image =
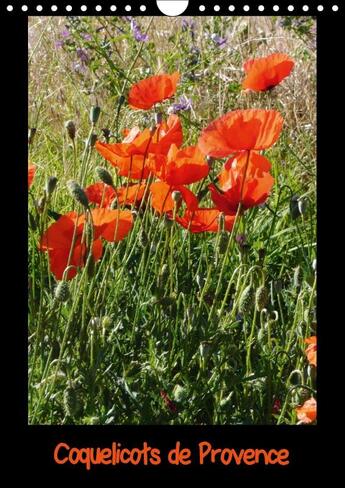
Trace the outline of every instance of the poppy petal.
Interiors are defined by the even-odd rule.
[[[155,104],[171,97],[175,94],[177,86],[180,76],[178,72],[176,72],[170,75],[166,74],[155,75],[140,81],[132,86],[129,92],[128,99],[128,104],[133,108],[146,110],[152,108]]]
[[[31,186],[34,179],[35,174],[36,170],[36,166],[34,165],[29,165],[28,170],[28,188],[30,189]]]
[[[90,203],[94,203],[104,208],[109,206],[114,199],[116,195],[115,190],[111,186],[107,185],[102,182],[98,182],[85,188],[85,192],[88,199]]]
[[[285,78],[290,74],[294,66],[294,62],[288,55],[281,53],[275,53],[266,57],[250,60],[244,64],[244,69],[246,73],[246,77],[242,84],[243,89],[249,89],[255,91],[264,91],[273,87],[280,83]]]
[[[165,175],[165,181],[172,185],[187,185],[198,181],[206,177],[209,172],[209,167],[203,154],[197,146],[193,146],[187,147],[181,150],[177,150],[176,146],[172,145],[168,154],[167,165]]]
[[[228,113],[214,121],[202,131],[198,144],[199,148],[204,154],[218,158],[222,158],[241,151],[256,150],[262,150],[272,146],[277,140],[280,134],[283,123],[283,119],[280,113],[273,110],[249,109],[245,110],[238,110]]]
[[[176,221],[183,227],[193,233],[208,232],[219,232],[219,217],[221,212],[217,209],[211,208],[204,208],[202,209],[198,209],[194,211],[186,210],[183,217],[176,216]],[[235,220],[235,215],[226,215],[224,225],[226,231],[231,231]]]

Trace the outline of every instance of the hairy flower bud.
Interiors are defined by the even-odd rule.
[[[241,295],[239,305],[239,312],[242,314],[248,313],[253,307],[254,305],[255,294],[254,289],[250,283],[244,290]]]
[[[182,198],[182,195],[180,191],[173,191],[171,195],[172,197],[172,199],[176,204],[180,202]]]
[[[55,289],[55,297],[56,301],[63,303],[67,301],[68,300],[70,296],[69,287],[68,283],[65,281],[60,281]]]
[[[57,177],[53,176],[47,177],[45,189],[47,195],[51,195],[54,191],[56,187],[58,181]]]
[[[101,181],[106,184],[110,186],[114,187],[113,179],[109,171],[103,167],[98,166],[95,170],[96,174]]]
[[[68,189],[72,197],[79,203],[87,209],[89,208],[89,202],[87,196],[85,192],[77,182],[73,180],[68,180],[67,185]]]
[[[101,110],[99,106],[92,106],[90,110],[90,120],[93,125],[95,125],[97,122],[99,118]]]
[[[71,140],[73,140],[75,139],[76,131],[76,127],[74,121],[70,120],[65,123],[65,127],[67,131],[68,135],[69,136]]]
[[[268,291],[265,285],[261,285],[256,291],[255,299],[256,307],[259,312],[265,308],[268,303],[269,295]]]

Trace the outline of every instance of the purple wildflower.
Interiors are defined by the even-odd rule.
[[[82,64],[85,64],[89,61],[89,57],[86,51],[81,48],[77,48],[76,53]]]
[[[147,34],[142,33],[138,25],[134,19],[132,19],[131,22],[131,29],[133,34],[136,41],[141,42],[146,42],[150,39],[149,38]]]
[[[93,38],[92,37],[91,35],[87,33],[83,33],[82,36],[84,39],[85,40],[89,41]]]
[[[193,19],[188,20],[185,18],[183,18],[182,21],[182,30],[185,31],[189,29],[193,30],[195,27],[195,23]]]
[[[62,37],[66,38],[70,37],[70,31],[69,33],[68,29],[66,29],[62,31],[61,34]]]
[[[171,114],[175,114],[180,111],[182,111],[191,110],[192,106],[192,101],[185,96],[181,96],[178,102],[173,104],[170,108],[169,106],[168,113]]]
[[[220,48],[221,48],[225,47],[227,40],[227,38],[224,38],[214,33],[211,36],[212,41]]]
[[[57,40],[55,43],[55,47],[58,49],[62,48],[64,45],[64,41],[62,40]]]
[[[236,236],[236,241],[239,245],[241,247],[245,247],[247,243],[247,239],[245,235],[244,234],[240,234]]]

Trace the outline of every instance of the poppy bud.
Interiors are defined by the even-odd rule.
[[[104,316],[102,320],[102,327],[103,329],[107,329],[111,326],[112,322],[112,321],[111,317],[107,316]]]
[[[257,338],[258,339],[258,343],[261,345],[265,344],[267,342],[267,338],[268,332],[266,327],[261,327],[259,330]]]
[[[71,140],[73,140],[75,139],[76,131],[76,127],[74,121],[70,120],[65,123],[65,127],[67,131],[68,135],[69,136]]]
[[[124,95],[121,95],[118,100],[118,106],[121,107],[123,103],[124,103],[126,99]]]
[[[33,144],[34,138],[36,134],[37,130],[36,128],[30,128],[28,132],[28,144],[31,145]]]
[[[239,307],[239,312],[242,314],[248,313],[253,307],[254,303],[255,296],[254,289],[250,283],[244,290],[240,298]]]
[[[72,197],[79,203],[87,209],[89,208],[89,202],[86,194],[79,184],[76,181],[72,180],[68,180],[67,185],[68,189]]]
[[[89,324],[90,328],[95,330],[100,329],[101,325],[101,321],[99,317],[92,317],[90,320]]]
[[[212,169],[213,164],[215,160],[213,157],[209,156],[207,156],[206,159],[207,163],[210,169],[211,167]]]
[[[317,267],[317,261],[315,258],[312,263],[312,267],[315,273],[316,273]]]
[[[224,231],[222,231],[220,235],[219,243],[218,248],[220,254],[224,254],[226,251],[229,239],[228,234]]]
[[[96,174],[101,181],[106,184],[110,186],[114,187],[114,185],[112,177],[109,171],[106,169],[102,167],[98,166],[95,170]]]
[[[88,278],[92,278],[95,274],[95,269],[96,269],[95,265],[95,261],[93,257],[94,256],[90,256],[90,257],[87,261],[87,268],[86,270]]]
[[[293,285],[295,288],[299,288],[301,284],[301,268],[299,265],[295,268],[294,272],[293,281]]]
[[[269,298],[269,294],[267,289],[265,285],[261,285],[256,291],[255,299],[256,307],[259,312],[263,310],[266,306],[268,303]]]
[[[288,381],[291,385],[297,385],[302,383],[303,379],[301,371],[297,370],[293,370],[290,374]]]
[[[304,403],[309,399],[311,395],[310,391],[304,388],[300,388],[297,395],[299,405]]]
[[[182,195],[180,191],[173,191],[171,195],[172,196],[172,200],[177,204],[181,201],[182,197]]]
[[[69,287],[68,283],[64,281],[60,281],[57,286],[55,290],[55,298],[58,302],[62,302],[62,303],[66,302],[69,298],[70,296]]]
[[[169,268],[167,264],[163,264],[161,271],[160,271],[158,279],[159,283],[160,286],[164,285],[168,277],[169,273]]]
[[[37,225],[35,216],[30,212],[29,211],[28,218],[28,222],[30,227],[34,232],[37,228]]]
[[[45,207],[46,201],[46,195],[44,194],[37,202],[37,209],[39,213],[43,213]]]
[[[110,134],[111,136],[111,131],[109,129],[105,128],[102,129],[102,134],[104,138],[105,138],[107,143],[109,142]]]
[[[300,215],[305,215],[307,210],[307,199],[305,198],[299,198],[298,201],[298,208]]]
[[[212,343],[209,341],[204,341],[200,343],[199,349],[200,355],[202,358],[203,359],[207,359],[209,356],[211,352]]]
[[[54,191],[56,187],[58,180],[55,176],[51,176],[47,178],[46,183],[45,190],[47,195],[51,195]]]
[[[186,400],[187,396],[187,389],[178,384],[174,387],[173,394],[173,398],[176,402],[180,403]]]
[[[90,120],[93,125],[95,125],[97,122],[99,118],[101,109],[97,106],[92,106],[90,110]]]
[[[146,247],[149,242],[148,239],[147,235],[144,229],[142,229],[139,235],[139,242],[142,247]]]
[[[93,133],[90,138],[90,147],[94,147],[94,146],[97,141],[97,134]]]
[[[156,113],[155,114],[155,123],[157,124],[161,124],[163,119],[162,113],[160,112]]]
[[[221,212],[218,217],[218,219],[219,225],[221,229],[224,229],[225,221],[225,216],[223,212]]]
[[[294,220],[299,217],[300,213],[298,207],[298,201],[299,197],[297,195],[293,195],[290,201],[290,214],[292,219]]]
[[[63,399],[64,409],[67,416],[73,417],[79,413],[83,407],[80,388],[75,385],[76,384],[72,382],[65,390]]]

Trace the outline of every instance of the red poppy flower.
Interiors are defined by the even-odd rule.
[[[222,158],[241,151],[256,150],[261,150],[266,149],[273,145],[277,140],[280,134],[283,123],[283,119],[279,112],[272,110],[248,109],[246,110],[238,110],[230,112],[212,122],[209,126],[204,129],[201,134],[198,143],[199,148],[204,154],[218,158]]]
[[[171,194],[175,191],[180,191],[182,199],[186,204],[187,208],[191,210],[197,209],[199,203],[197,198],[192,191],[182,185],[175,185],[173,186],[168,184],[163,181],[158,181],[150,184],[151,201],[151,205],[157,212],[161,214],[161,213],[173,211],[175,204]]]
[[[114,189],[114,188],[101,182],[98,182],[89,186],[84,190],[88,198],[89,202],[97,204],[102,208],[108,208],[117,196],[119,206],[120,205],[129,205],[140,202],[144,195],[146,184],[134,184]]]
[[[218,178],[219,182],[219,186],[223,193],[221,193],[217,190],[216,186],[212,184],[208,187],[211,193],[212,200],[218,209],[226,214],[231,214],[237,211],[238,205],[242,200],[242,207],[244,210],[261,204],[265,202],[270,192],[274,182],[274,178],[268,172],[271,166],[269,161],[263,156],[254,152],[250,152],[247,166],[247,153],[240,153],[236,158],[232,158],[228,160]]]
[[[132,86],[129,92],[128,98],[128,102],[131,107],[135,109],[141,109],[146,110],[152,108],[157,103],[172,97],[175,93],[180,76],[178,72],[171,74],[163,74],[152,76],[140,81]]]
[[[30,189],[31,186],[35,175],[36,170],[36,166],[34,165],[29,165],[28,170],[28,188]]]
[[[49,227],[42,237],[39,249],[48,252],[50,264],[50,269],[58,280],[62,280],[65,269],[68,265],[75,266],[68,271],[66,279],[71,279],[76,275],[78,267],[83,267],[86,262],[88,252],[86,244],[83,240],[83,234],[84,226],[86,221],[85,214],[79,215],[75,212],[69,212],[61,217]],[[97,261],[102,255],[102,244],[101,237],[110,242],[116,242],[124,239],[132,228],[133,220],[131,212],[127,210],[121,211],[117,210],[99,209],[95,209],[91,211],[94,231],[92,249],[93,260]],[[70,260],[69,259],[72,243],[75,235],[74,245]]]
[[[209,167],[205,160],[205,158],[197,146],[190,146],[179,150],[175,144],[172,144],[168,153],[167,157],[160,157],[156,158],[152,172],[162,180],[171,185],[187,185],[198,181],[206,177],[209,172]]]
[[[316,420],[317,412],[317,404],[316,400],[313,397],[308,400],[301,406],[296,408],[296,411],[299,422],[297,423],[302,424],[308,424],[312,423]]]
[[[276,53],[265,57],[249,60],[243,66],[246,76],[242,84],[242,88],[257,91],[264,91],[272,88],[278,84],[289,75],[294,66],[294,62],[288,55],[281,53]]]
[[[310,364],[316,367],[317,365],[317,338],[316,336],[312,336],[306,339],[305,338],[305,343],[309,344],[305,352],[309,363]]]
[[[198,206],[198,200],[194,194],[184,186],[195,182],[207,176],[209,169],[204,157],[197,147],[192,146],[179,150],[174,143],[171,147],[167,156],[161,155],[157,155],[152,168],[152,172],[162,180],[154,183],[150,186],[150,191],[152,196],[151,205],[160,213],[174,210],[174,202],[172,198],[172,192],[179,191],[189,210],[196,210]]]
[[[187,209],[182,217],[178,216],[175,217],[176,221],[183,227],[193,233],[210,232],[219,232],[219,218],[221,213],[218,209],[212,208],[198,208],[197,210],[193,211]],[[225,215],[224,229],[231,232],[235,219],[235,215]]]
[[[175,115],[170,115],[167,120],[157,125],[153,134],[149,129],[145,129],[141,132],[137,127],[131,129],[122,143],[108,144],[97,141],[95,145],[96,150],[111,164],[119,169],[119,175],[141,180],[147,178],[150,173],[150,166],[154,164],[154,154],[167,154],[172,143],[181,146],[183,137],[182,132],[182,127],[179,118]]]

